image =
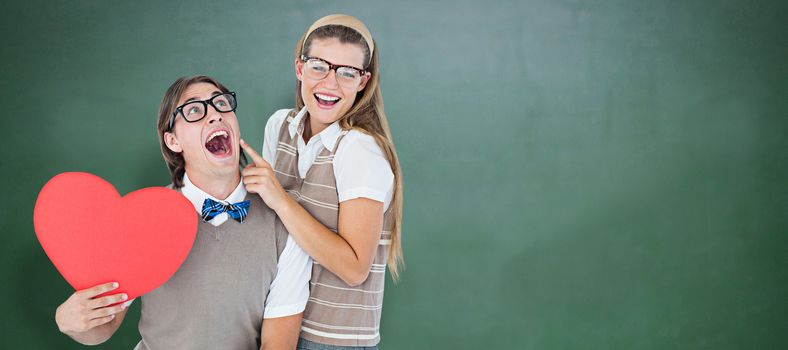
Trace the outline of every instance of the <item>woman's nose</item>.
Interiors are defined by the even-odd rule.
[[[324,83],[330,87],[334,87],[338,86],[337,78],[336,75],[336,71],[335,69],[331,69],[328,73],[324,79]]]

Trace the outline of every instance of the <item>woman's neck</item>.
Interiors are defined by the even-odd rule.
[[[308,143],[310,139],[324,130],[329,126],[318,123],[313,123],[313,121],[307,113],[304,120],[304,128],[302,133],[304,142]]]

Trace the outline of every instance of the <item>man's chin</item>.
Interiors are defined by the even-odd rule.
[[[216,156],[210,153],[206,152],[206,157],[208,161],[209,166],[214,170],[218,172],[233,171],[238,171],[239,161],[238,155],[230,154],[223,156]]]

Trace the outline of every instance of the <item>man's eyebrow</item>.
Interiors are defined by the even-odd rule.
[[[195,97],[191,97],[184,101],[184,105],[186,103],[199,100]],[[217,91],[212,92],[212,93],[211,97],[215,97],[215,96],[223,94],[223,92],[217,90]]]

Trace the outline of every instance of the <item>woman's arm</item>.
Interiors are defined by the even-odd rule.
[[[383,203],[365,198],[358,198],[341,202],[339,206],[338,235],[334,233],[308,213],[305,209],[289,196],[285,195],[284,203],[276,211],[285,226],[295,239],[298,244],[319,263],[338,276],[349,285],[354,286],[361,284],[367,279],[377,246],[379,242],[383,219]]]
[[[358,198],[341,202],[339,206],[338,234],[334,233],[313,217],[285,192],[277,180],[270,165],[250,146],[241,139],[241,145],[253,161],[255,165],[249,165],[242,171],[243,179],[247,191],[259,194],[268,206],[275,211],[298,244],[316,261],[338,276],[351,286],[359,285],[366,280],[379,239],[383,221],[383,203],[365,198]]]

